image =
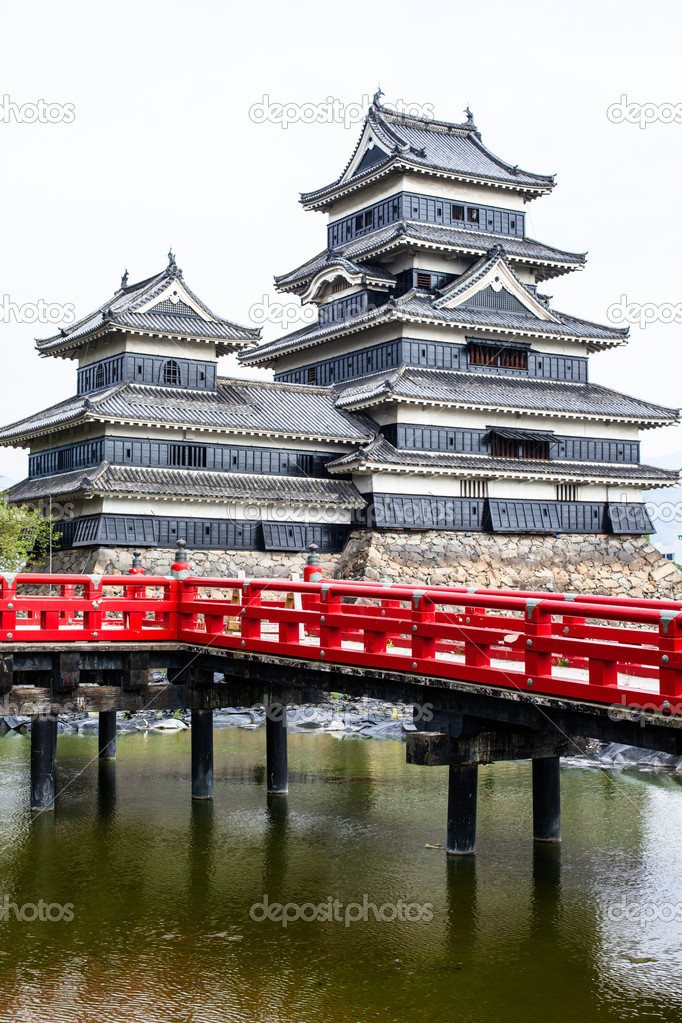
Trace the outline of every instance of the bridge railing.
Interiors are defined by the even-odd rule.
[[[178,593],[179,581],[165,577],[131,575],[102,577],[94,575],[25,573],[21,574],[0,574],[0,641],[35,643],[120,640],[173,640],[177,638]]]
[[[205,577],[183,573],[186,577],[56,575],[0,575],[0,643],[157,642],[166,640],[235,651],[428,676],[569,698],[661,709],[682,715],[682,606],[680,602],[476,589],[461,587],[420,587],[359,582]]]

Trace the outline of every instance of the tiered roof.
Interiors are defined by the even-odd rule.
[[[218,378],[217,392],[213,392],[124,383],[88,395],[72,397],[0,430],[0,445],[24,446],[29,439],[53,433],[58,429],[95,422],[185,427],[209,431],[229,431],[236,434],[316,440],[321,439],[356,442],[372,436],[374,432],[365,419],[336,408],[334,392],[329,388],[225,378]]]
[[[538,479],[559,483],[580,482],[611,485],[625,485],[635,483],[639,486],[656,487],[674,485],[680,481],[678,472],[636,463],[603,463],[554,460],[524,459],[522,464],[515,460],[485,455],[425,451],[395,448],[384,436],[379,436],[355,452],[340,457],[327,465],[330,473],[346,473],[350,471],[376,471],[417,475],[445,475],[469,478],[473,477],[488,478],[492,475],[500,479],[527,479],[529,474]]]
[[[249,347],[260,338],[260,330],[242,326],[213,313],[184,282],[182,272],[177,266],[173,253],[169,251],[169,261],[165,270],[151,277],[129,286],[127,270],[115,294],[94,311],[52,337],[38,340],[36,346],[41,355],[73,358],[85,341],[117,332],[159,336],[163,335],[180,340],[190,338],[197,341],[217,342],[217,354],[226,354]]]
[[[11,502],[32,501],[49,496],[109,496],[215,502],[223,500],[239,501],[270,500],[309,505],[322,504],[352,509],[364,507],[365,502],[351,483],[339,480],[209,471],[180,468],[156,468],[115,465],[103,460],[96,468],[79,469],[50,476],[26,479],[7,490],[6,495]]]
[[[343,172],[334,182],[321,188],[301,195],[301,203],[308,209],[322,209],[340,197],[390,173],[409,171],[420,173],[436,173],[440,176],[464,182],[506,188],[520,193],[528,200],[551,191],[555,183],[553,175],[538,174],[523,170],[499,158],[484,145],[471,113],[467,108],[467,121],[459,124],[405,114],[383,107],[380,102],[382,93],[378,90],[370,107],[354,151]]]
[[[243,363],[273,365],[277,357],[381,324],[390,323],[432,323],[453,328],[475,328],[478,333],[490,333],[542,339],[551,338],[584,342],[591,351],[625,343],[629,329],[597,324],[553,309],[517,278],[504,246],[495,246],[454,282],[439,290],[425,291],[413,288],[401,296],[360,314],[329,324],[312,324],[275,340],[255,347],[241,356]],[[487,286],[490,279],[513,297],[508,309],[477,307],[472,297]],[[493,279],[496,272],[500,280]]]
[[[582,419],[635,423],[643,428],[679,422],[679,411],[620,393],[594,383],[582,383],[409,367],[403,364],[391,373],[378,373],[336,385],[338,409],[366,410],[389,401],[508,413],[521,413],[559,418]]]

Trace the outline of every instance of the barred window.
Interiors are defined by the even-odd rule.
[[[488,480],[465,479],[460,481],[460,496],[470,498],[486,498],[488,495]]]
[[[169,385],[181,385],[181,378],[180,367],[176,360],[170,359],[165,362],[163,369],[163,383]]]
[[[579,500],[579,486],[576,484],[559,484],[556,488],[557,501],[572,502]]]

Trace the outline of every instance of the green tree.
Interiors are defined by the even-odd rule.
[[[38,508],[25,505],[11,507],[0,495],[0,571],[19,571],[44,557],[50,548],[54,549],[58,548],[58,540],[54,533],[54,525]]]

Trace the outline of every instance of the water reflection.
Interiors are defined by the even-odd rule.
[[[0,924],[0,1021],[93,1021],[149,1023],[194,1019],[207,1023],[346,1023],[350,1021],[474,1019],[479,1023],[523,1019],[524,1023],[614,1023],[639,1017],[674,1022],[682,1016],[680,930],[657,921],[650,932],[629,921],[610,922],[605,909],[625,891],[643,899],[676,898],[680,875],[677,837],[682,826],[682,793],[671,779],[563,771],[564,839],[563,845],[532,844],[529,766],[504,764],[482,770],[477,857],[447,857],[436,845],[444,840],[448,772],[406,766],[401,743],[339,740],[327,735],[290,736],[290,795],[266,795],[264,732],[215,732],[216,784],[214,802],[190,800],[190,736],[131,736],[120,742],[117,763],[90,763],[97,739],[63,735],[58,754],[63,795],[54,814],[28,815],[28,737],[0,742],[5,784],[0,787],[0,874],[4,889],[19,901],[74,902],[77,914],[70,925]],[[379,906],[402,902],[433,905],[433,920],[414,923],[369,919],[348,926],[343,922],[254,923],[249,910],[266,892],[271,901],[320,904],[332,896],[346,905],[368,899]]]

